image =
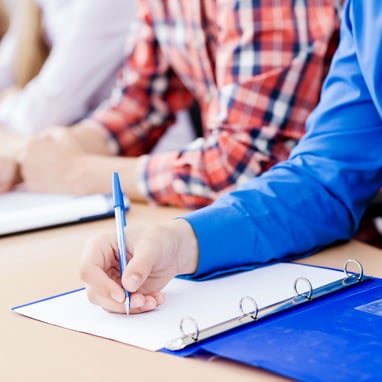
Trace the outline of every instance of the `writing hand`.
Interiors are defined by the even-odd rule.
[[[111,312],[125,313],[125,293],[121,283],[122,282],[125,289],[131,292],[130,299],[130,313],[139,313],[152,310],[164,302],[164,297],[161,291],[170,280],[177,275],[182,274],[192,273],[196,270],[197,262],[197,244],[192,229],[185,220],[178,219],[147,230],[129,228],[126,238],[129,261],[121,281],[119,272],[118,253],[115,233],[95,237],[88,242],[85,249],[80,268],[81,279],[86,283],[88,297],[91,302]]]

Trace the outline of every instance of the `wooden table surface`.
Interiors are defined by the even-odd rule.
[[[0,238],[0,327],[0,380],[8,382],[17,381],[119,381],[123,380],[146,381],[276,381],[284,381],[284,378],[262,370],[220,359],[208,360],[192,358],[186,359],[160,353],[147,351],[110,340],[57,327],[24,317],[12,312],[12,307],[77,288],[82,286],[78,272],[79,263],[85,241],[93,234],[114,229],[114,219],[105,219],[97,221],[43,230]],[[366,274],[382,277],[382,251],[358,242],[351,242],[344,245],[326,250],[316,255],[301,260],[301,262],[340,268],[347,258],[357,258],[362,262]],[[128,224],[147,226],[170,219],[185,212],[178,209],[134,204],[127,216]]]

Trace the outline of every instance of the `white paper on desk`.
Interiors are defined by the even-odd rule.
[[[3,235],[35,229],[80,221],[80,220],[93,219],[113,214],[113,203],[111,194],[98,194],[79,196],[67,194],[33,193],[20,190],[6,193],[0,193],[0,235]]]
[[[180,336],[179,323],[182,318],[189,316],[195,319],[198,323],[200,330],[239,315],[239,302],[242,297],[249,295],[255,298],[260,308],[290,297],[294,296],[294,280],[299,277],[307,277],[314,288],[344,278],[344,272],[323,268],[287,263],[281,263],[222,278],[199,282],[177,279],[172,280],[163,291],[166,298],[165,304],[152,312],[130,316],[108,313],[88,302],[85,290],[80,290],[18,307],[12,309],[17,313],[52,324],[82,332],[108,338],[154,351],[163,348],[168,341]]]

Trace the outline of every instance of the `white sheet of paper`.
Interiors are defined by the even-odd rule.
[[[113,205],[111,195],[96,194],[92,195],[80,196],[64,194],[34,193],[19,190],[12,192],[0,194],[0,235],[2,235],[73,222],[93,217],[99,217],[113,213]]]
[[[282,300],[294,296],[294,280],[299,277],[307,277],[315,288],[343,278],[345,274],[341,271],[290,263],[281,263],[222,278],[199,282],[177,279],[172,280],[163,291],[166,298],[165,304],[152,312],[136,315],[125,315],[108,313],[96,306],[89,303],[84,289],[18,307],[12,309],[17,313],[52,324],[74,330],[108,338],[139,347],[155,351],[164,347],[168,341],[181,336],[179,325],[182,318],[189,316],[198,321],[199,330],[240,315],[239,302],[242,297],[249,295],[254,298],[260,308]],[[305,287],[301,285],[302,292]]]

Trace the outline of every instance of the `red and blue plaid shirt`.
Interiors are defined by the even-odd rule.
[[[94,116],[118,141],[122,156],[136,156],[148,153],[171,124],[177,111],[188,108],[196,99],[200,105],[205,135],[178,151],[148,155],[142,160],[140,168],[140,189],[154,203],[196,208],[208,204],[218,196],[268,169],[274,164],[287,158],[291,150],[303,134],[306,118],[317,103],[321,86],[337,42],[339,23],[340,0],[301,0],[297,1],[263,0],[249,1],[239,0],[141,0],[138,7],[140,23],[116,89],[107,107],[97,111]]]

